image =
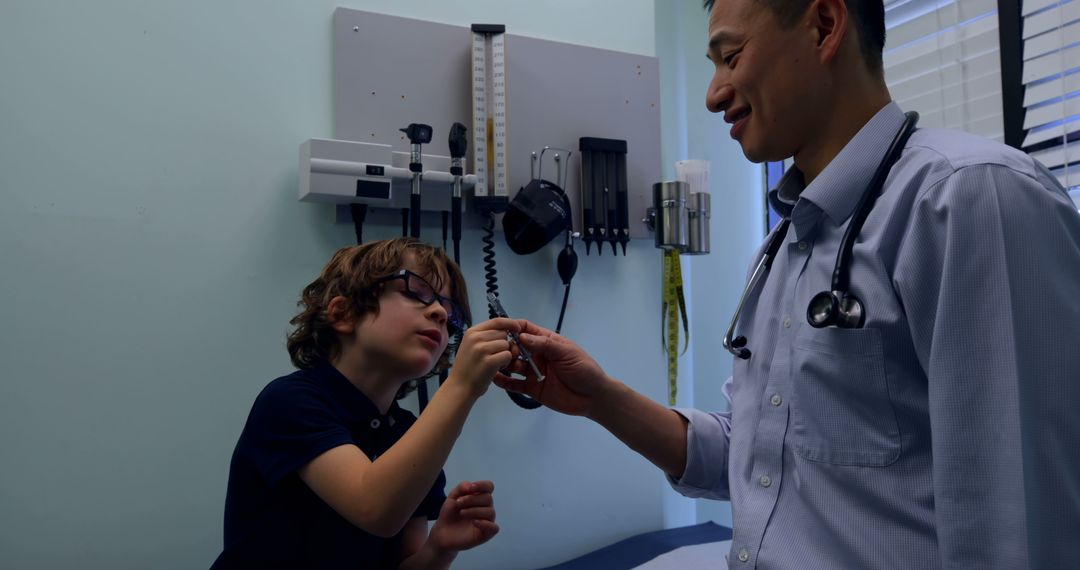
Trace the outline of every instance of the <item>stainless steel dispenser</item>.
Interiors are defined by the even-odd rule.
[[[657,248],[666,249],[673,249],[683,253],[690,245],[688,223],[688,212],[689,184],[682,181],[667,181],[653,184],[653,206],[655,214],[655,244]]]
[[[690,194],[690,204],[688,208],[688,248],[682,253],[690,255],[708,254],[710,250],[710,225],[711,212],[710,207],[711,197],[709,193],[703,192],[695,192]]]

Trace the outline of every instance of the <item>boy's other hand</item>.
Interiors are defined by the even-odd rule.
[[[454,488],[445,500],[438,517],[431,531],[430,539],[436,548],[443,551],[457,551],[469,549],[486,542],[499,532],[499,527],[495,522],[495,512],[493,501],[494,484],[490,481],[463,481]]]
[[[518,333],[522,327],[522,321],[504,318],[497,318],[483,322],[471,327],[466,331],[456,354],[451,370],[450,377],[471,388],[480,395],[484,393],[499,370],[507,367],[513,359],[510,344],[507,337],[508,332]]]

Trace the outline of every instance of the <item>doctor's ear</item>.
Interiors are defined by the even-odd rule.
[[[346,297],[341,295],[333,297],[327,306],[326,313],[327,319],[333,329],[340,334],[351,334],[355,331],[357,318],[353,302]]]
[[[836,56],[847,37],[849,22],[849,16],[845,0],[812,0],[807,15],[809,24],[815,35],[816,45],[819,50],[819,63],[826,64],[831,62]]]

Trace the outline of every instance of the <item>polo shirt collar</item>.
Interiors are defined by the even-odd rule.
[[[366,422],[374,418],[385,419],[396,415],[399,407],[396,400],[392,402],[385,416],[381,414],[377,407],[371,400],[328,361],[324,361],[309,370],[309,377],[321,384],[331,391],[341,404],[347,415],[349,421]]]

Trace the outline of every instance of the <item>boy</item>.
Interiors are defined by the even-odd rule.
[[[448,366],[448,341],[467,327],[470,319],[465,283],[458,267],[440,250],[412,238],[399,238],[339,249],[316,280],[304,289],[287,346],[297,372],[272,381],[256,399],[232,458],[225,510],[225,548],[213,568],[251,567],[326,568],[446,568],[459,551],[484,543],[497,533],[490,481],[462,482],[445,497],[442,467],[474,402],[485,392],[493,377],[513,359],[506,333],[522,330],[518,321],[495,318],[465,331],[450,375],[418,419],[394,402],[415,388],[416,380]],[[427,521],[437,519],[429,535]]]

